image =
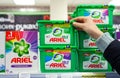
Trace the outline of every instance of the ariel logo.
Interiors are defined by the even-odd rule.
[[[53,58],[54,61],[59,62],[63,59],[63,56],[59,54],[55,54]]]
[[[101,13],[97,11],[94,11],[91,15],[92,18],[99,18],[101,15]]]
[[[24,54],[29,54],[29,50],[28,50],[30,46],[30,44],[28,44],[24,41],[26,40],[21,39],[23,40],[18,41],[20,42],[16,42],[14,43],[15,49],[14,47],[13,52],[18,53],[19,58],[20,57]]]
[[[100,59],[100,57],[96,55],[93,55],[90,60],[92,63],[99,63]]]
[[[53,35],[56,36],[61,36],[62,34],[62,30],[58,28],[55,28],[53,32]]]

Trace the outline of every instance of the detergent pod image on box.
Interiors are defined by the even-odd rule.
[[[26,72],[33,73],[38,72],[38,47],[37,49],[38,45],[38,38],[37,33],[39,32],[35,31],[6,31],[6,73],[17,73]]]
[[[109,18],[108,13],[108,9],[85,9],[84,12],[84,16],[90,16],[96,24],[109,24]]]
[[[52,43],[52,46],[56,46],[57,43],[57,46],[63,46],[70,45],[74,45],[75,40],[73,38],[74,32],[73,34],[73,29],[67,21],[57,21],[53,20],[55,21],[51,20],[50,21],[48,20],[39,20],[38,23],[40,35],[40,46],[51,46]]]
[[[41,71],[44,72],[72,72],[77,70],[76,67],[78,65],[77,58],[78,60],[77,56],[76,51],[75,49],[40,49],[40,54],[41,58],[40,56],[41,67]]]
[[[89,51],[83,51],[79,52],[79,56],[81,56],[79,58],[80,62],[79,63],[80,67],[80,71],[83,72],[101,72],[112,71],[112,69],[108,62],[107,63],[107,59],[106,61],[105,58],[103,56],[102,52],[97,51],[99,52],[95,51],[91,51],[87,50]]]
[[[5,73],[5,66],[6,68],[5,63],[5,32],[4,31],[0,31],[0,73]]]
[[[75,11],[74,11],[72,16],[74,17],[83,16],[90,16],[97,25],[97,26],[101,28],[103,24],[104,25],[109,25],[111,28],[113,24],[113,11],[115,7],[112,5],[98,5],[92,4],[94,5],[81,4],[83,5],[78,5]]]

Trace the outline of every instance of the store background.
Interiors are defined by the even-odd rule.
[[[28,24],[26,25],[32,24],[36,25],[36,21],[39,20],[46,19],[44,20],[49,20],[50,18],[50,0],[35,0],[35,5],[17,5],[12,1],[14,0],[0,0],[0,18],[4,18],[2,17],[8,18],[9,15],[12,15],[13,16],[15,20],[14,19],[14,23],[12,22],[13,23],[9,22],[0,22],[0,25],[2,25],[6,24],[6,26],[10,24],[14,25],[15,26],[17,24]],[[68,16],[67,14],[69,20],[70,18],[70,16],[75,9],[77,5],[82,4],[102,4],[106,5],[110,3],[111,0],[98,0],[100,1],[92,0],[69,0],[68,2],[67,0],[68,12],[67,10]],[[113,19],[114,17],[113,21],[114,25],[113,26],[118,29],[117,32],[119,32],[120,28],[120,20],[119,22],[120,16],[120,9],[119,5],[115,5],[116,7],[113,13]],[[32,74],[31,76],[37,77],[40,76],[41,78],[44,77],[45,77],[45,76],[38,74],[36,75]],[[0,78],[3,78],[3,76],[6,76],[6,78],[9,78],[10,76],[2,74],[1,76],[0,74]],[[0,28],[0,31],[5,31],[9,29],[4,29]],[[15,78],[19,76],[15,74],[16,75],[12,75],[11,77],[15,77]],[[113,76],[117,76],[117,74],[115,73],[113,73]],[[107,76],[109,76],[111,75],[108,73],[106,73],[110,75]],[[23,19],[25,20],[20,20]],[[16,29],[11,29],[14,30]],[[47,75],[49,75],[48,73]],[[79,75],[78,73],[77,75]],[[116,1],[117,3],[117,0]],[[65,75],[64,76],[65,78]]]

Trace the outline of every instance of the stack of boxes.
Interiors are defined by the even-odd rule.
[[[107,62],[103,56],[103,54],[97,47],[95,42],[96,40],[92,38],[86,33],[82,31],[78,31],[79,36],[77,37],[79,37],[78,42],[79,42],[79,46],[78,50],[79,50],[78,54],[79,58],[79,71],[82,72],[105,72],[112,71],[112,69],[108,62]],[[83,16],[87,16],[91,17],[98,27],[104,32],[109,32],[113,37],[113,33],[114,29],[112,28],[113,24],[113,12],[114,6],[102,5],[81,5],[77,7],[72,16],[74,19],[74,17]]]
[[[92,38],[86,33],[82,31],[76,30],[72,24],[75,21],[67,22],[69,21],[53,20],[39,20],[37,21],[39,28],[39,38],[40,46],[39,44],[40,56],[40,63],[41,71],[44,72],[85,72],[105,72],[112,71],[112,67],[110,65],[105,59],[103,56],[103,54],[97,47],[95,42],[96,40]],[[113,24],[113,23],[112,19],[114,6],[102,5],[81,5],[79,6],[78,6],[74,12],[73,11],[72,17],[85,16],[90,16],[99,28],[104,32],[109,32],[113,37],[113,33],[114,29],[112,28]]]
[[[77,51],[76,47],[77,49],[77,44],[75,38],[76,40],[76,33],[72,26],[70,25],[69,21],[55,20],[40,20],[37,22],[39,27],[40,44],[39,48],[40,52],[40,59],[41,71],[44,72],[74,72],[79,70],[77,70],[78,66],[78,56]]]

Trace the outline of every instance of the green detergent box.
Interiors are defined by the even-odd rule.
[[[71,13],[71,17],[74,18],[78,16],[77,14],[78,14],[76,10],[78,9],[75,9],[73,13],[72,15]]]
[[[49,48],[43,48],[45,49],[40,48],[40,62],[41,70],[40,68],[41,72],[49,72],[49,73],[53,72],[57,73],[62,72],[60,73],[65,72],[74,72],[78,71],[78,57],[77,50],[75,49],[66,49],[68,48],[64,49],[57,49],[51,48],[47,47]]]
[[[40,45],[42,47],[50,46],[55,47],[59,46],[63,46],[67,47],[65,46],[70,47],[68,46],[72,47],[75,47],[76,43],[75,45],[75,41],[74,37],[75,35],[74,31],[75,32],[73,28],[74,27],[70,25],[69,21],[57,20],[38,20],[37,22],[39,27]]]
[[[105,61],[105,57],[104,59],[102,52],[98,51],[100,50],[94,49],[81,49],[79,52],[79,71],[82,72],[108,72],[112,71],[112,69],[110,65],[107,61],[106,59]]]
[[[79,16],[90,16],[96,24],[100,27],[102,27],[102,25],[109,25],[111,27],[113,24],[113,11],[115,7],[112,5],[99,5],[101,4],[93,5],[89,5],[86,4],[82,5],[78,5],[76,8],[75,13],[74,11],[72,16],[76,17],[74,16],[78,17]]]
[[[96,44],[96,40],[90,36],[85,32],[81,31],[77,32],[79,33],[79,49],[92,49],[90,48],[95,49],[97,48]],[[114,34],[114,28],[101,28],[100,27],[101,31],[105,32],[109,32],[112,37],[114,37],[115,32]]]

